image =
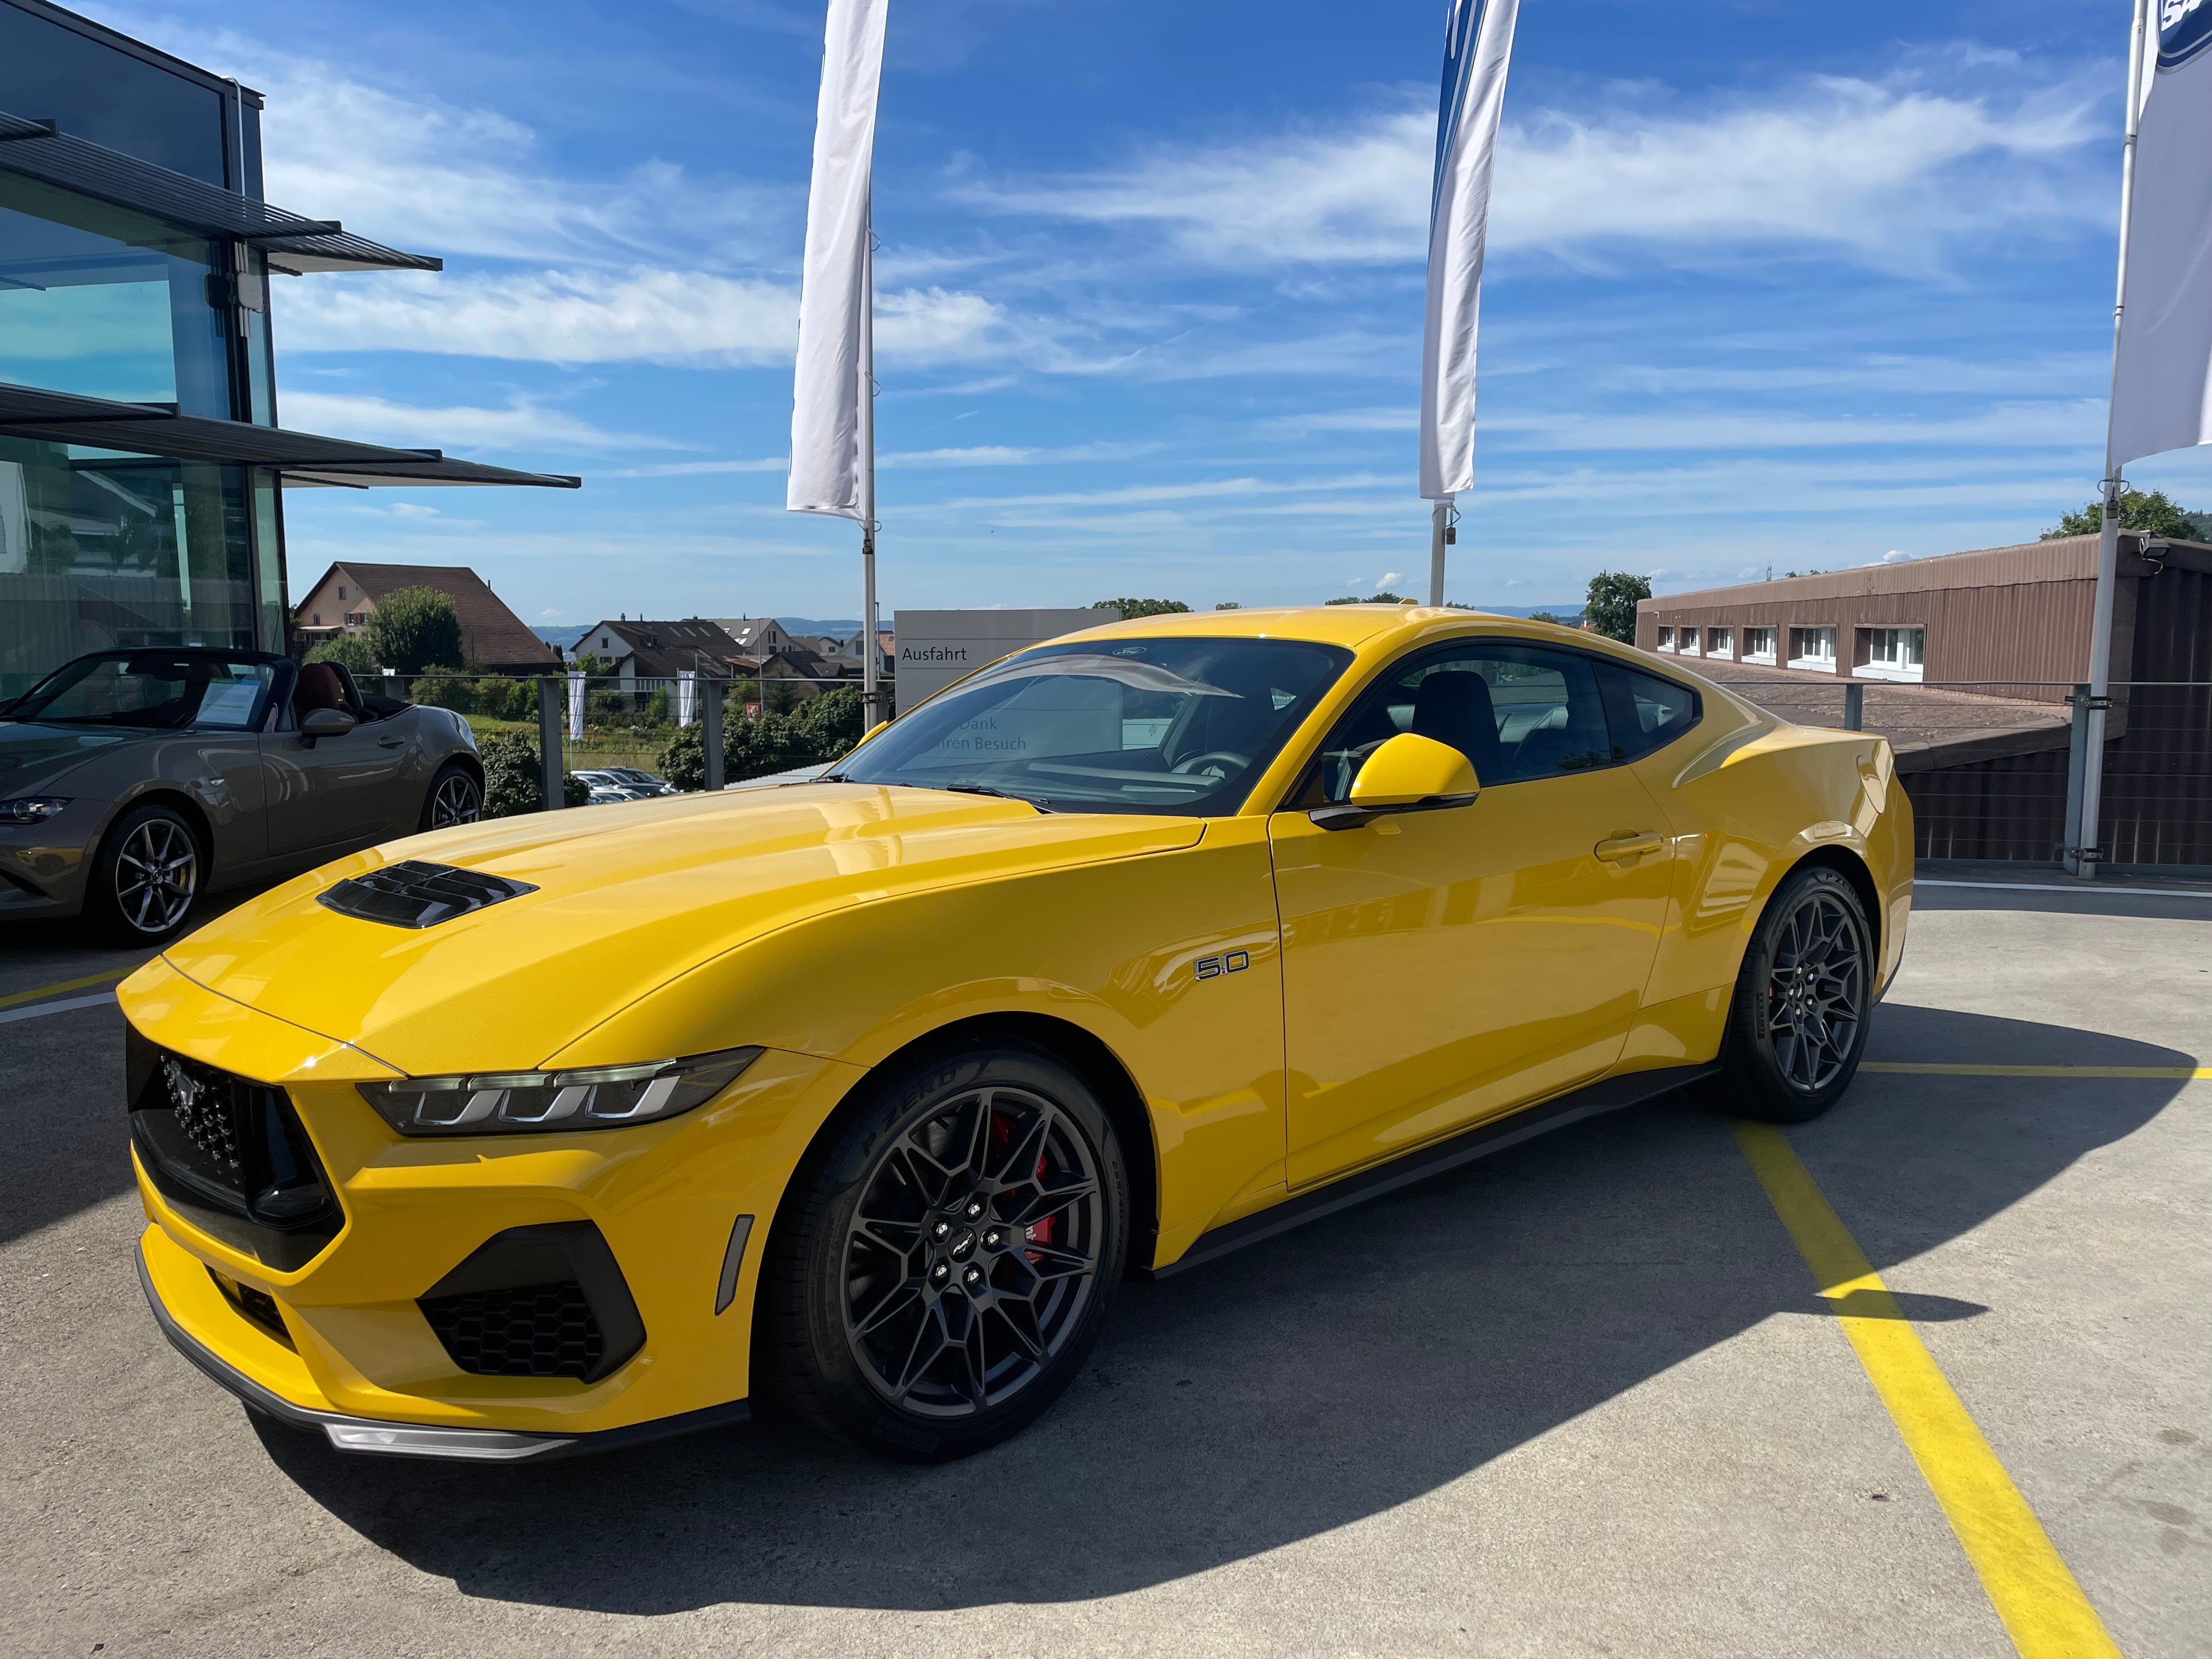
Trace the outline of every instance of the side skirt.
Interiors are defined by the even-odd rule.
[[[1182,1273],[1345,1209],[1579,1121],[1633,1106],[1717,1073],[1721,1067],[1717,1063],[1654,1069],[1606,1079],[1548,1102],[1510,1114],[1383,1164],[1367,1168],[1203,1234],[1173,1263],[1149,1270],[1146,1276],[1157,1280]]]

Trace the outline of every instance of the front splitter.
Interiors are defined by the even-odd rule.
[[[214,1353],[182,1328],[155,1291],[142,1249],[134,1246],[135,1266],[150,1310],[169,1342],[193,1365],[251,1408],[304,1431],[322,1433],[334,1449],[346,1453],[477,1462],[544,1462],[606,1450],[744,1421],[750,1415],[749,1401],[739,1401],[624,1427],[569,1436],[413,1424],[357,1418],[300,1407],[253,1380]]]

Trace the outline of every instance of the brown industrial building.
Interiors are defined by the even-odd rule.
[[[2075,537],[1659,597],[1639,602],[1637,644],[1686,663],[1793,720],[1840,724],[1844,685],[1863,685],[1866,727],[1891,736],[1916,812],[1922,858],[2054,860],[2063,852],[2072,688],[2087,680],[2098,538]],[[2212,865],[2212,544],[2122,532],[2102,821],[2095,841],[2108,865]]]

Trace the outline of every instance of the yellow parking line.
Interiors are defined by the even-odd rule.
[[[9,1007],[67,992],[115,982],[136,971],[136,965],[112,971],[55,983],[0,997],[0,1008]]]
[[[1869,1312],[1836,1316],[1911,1454],[1936,1498],[2014,1644],[2025,1659],[2118,1659],[2119,1651],[2030,1508],[1875,1271],[1780,1131],[1769,1125],[1738,1122],[1735,1138],[1826,1297]]]
[[[2180,1067],[1986,1065],[1864,1061],[1859,1069],[1869,1073],[1962,1076],[2103,1079],[2212,1079],[2212,1067]]]

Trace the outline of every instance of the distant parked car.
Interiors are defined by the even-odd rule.
[[[101,651],[71,661],[0,710],[0,921],[88,915],[112,940],[155,945],[181,932],[201,894],[244,882],[280,877],[394,837],[475,821],[483,808],[483,771],[469,726],[457,714],[361,693],[343,665],[300,665],[270,653],[192,647]]]
[[[588,804],[605,804],[609,802],[648,799],[659,793],[633,783],[617,769],[596,769],[579,771],[574,775],[585,783],[592,792]]]
[[[628,767],[605,768],[610,775],[630,785],[649,796],[666,796],[680,793],[674,785],[641,769]]]

